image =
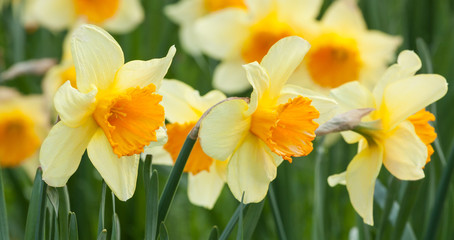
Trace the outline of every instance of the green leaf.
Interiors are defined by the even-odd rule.
[[[283,223],[281,218],[280,213],[274,191],[272,182],[269,186],[268,196],[269,198],[275,223],[279,237],[281,240],[285,240],[287,239]]]
[[[105,214],[105,206],[106,188],[106,184],[104,180],[103,179],[102,188],[101,199],[99,212],[98,221],[98,236],[104,230],[105,226],[105,220],[104,222]]]
[[[406,186],[402,201],[401,202],[399,211],[391,238],[393,240],[401,239],[403,233],[406,226],[407,222],[417,198],[422,181],[421,180],[415,181],[408,182],[407,186]]]
[[[120,222],[117,213],[114,213],[112,221],[112,232],[111,239],[114,240],[120,240],[121,235],[120,226]]]
[[[396,194],[399,186],[399,182],[392,176],[390,176],[390,178],[387,191],[386,192],[385,203],[383,207],[382,215],[378,226],[377,232],[376,239],[379,240],[383,238],[387,229],[389,229],[390,221],[389,223],[389,218]]]
[[[212,230],[211,231],[208,239],[211,240],[218,240],[219,238],[219,231],[217,226],[213,226]]]
[[[97,240],[106,240],[107,236],[107,231],[108,230],[104,229],[98,234]]]
[[[57,189],[53,187],[47,186],[47,192],[46,190],[47,196],[48,201],[49,199],[50,204],[52,207],[56,215],[57,213],[58,215],[59,203],[59,198]]]
[[[68,218],[70,211],[70,204],[69,199],[68,190],[66,186],[58,188],[57,187],[59,202],[58,213],[59,229],[60,239],[68,239],[69,235],[68,230],[69,223]]]
[[[243,192],[240,206],[240,210],[238,224],[237,236],[237,240],[242,240],[243,238],[243,220],[244,204],[244,200],[243,202],[244,196],[244,192]]]
[[[248,205],[244,219],[244,231],[243,235],[244,239],[248,240],[251,239],[256,227],[261,215],[264,205],[265,200],[260,201],[262,202],[249,204]]]
[[[78,230],[76,214],[74,212],[70,212],[69,215],[69,239],[72,240],[78,240]]]
[[[8,240],[9,238],[9,231],[8,226],[7,211],[6,207],[5,200],[3,185],[2,173],[2,169],[0,169],[0,239],[3,239]]]
[[[158,177],[158,171],[154,170],[150,180],[149,178],[149,183],[144,185],[149,188],[146,191],[146,210],[145,235],[145,239],[152,240],[156,239],[157,226],[158,220],[158,208],[159,196],[158,188],[159,190]],[[147,165],[145,162],[145,166]]]
[[[185,166],[188,158],[192,150],[197,138],[193,139],[190,133],[187,137],[174,165],[171,172],[168,180],[166,184],[159,203],[159,207],[158,222],[163,222],[165,219],[172,201],[181,178],[182,173]]]
[[[225,240],[229,237],[239,218],[240,213],[241,215],[241,209],[244,207],[241,205],[245,205],[243,203],[239,203],[241,204],[239,205],[230,219],[227,225],[219,238],[219,240]]]
[[[164,223],[165,222],[161,222],[160,226],[160,230],[159,239],[162,240],[167,240],[169,239],[168,234],[168,232],[166,227]]]
[[[44,220],[46,201],[46,191],[47,185],[42,179],[42,171],[39,167],[36,173],[32,191],[27,217],[25,233],[25,240],[34,239],[39,240],[43,238],[44,228],[43,230],[44,224]]]

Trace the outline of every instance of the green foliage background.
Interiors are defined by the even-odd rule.
[[[330,188],[325,180],[329,175],[343,171],[356,152],[356,147],[337,140],[331,147],[321,147],[336,137],[318,139],[315,150],[307,157],[294,160],[292,164],[285,162],[278,168],[278,177],[273,183],[285,231],[289,239],[360,239],[376,239],[379,231],[383,239],[391,239],[399,229],[404,229],[403,239],[422,239],[427,229],[434,206],[443,208],[440,215],[434,216],[441,220],[436,232],[427,239],[454,239],[454,194],[452,180],[447,188],[447,198],[442,206],[435,205],[437,187],[439,189],[443,170],[450,171],[442,156],[447,156],[453,144],[454,128],[454,90],[449,90],[447,95],[429,109],[438,117],[435,124],[438,134],[438,147],[430,163],[425,167],[426,178],[416,182],[394,181],[385,168],[381,170],[374,203],[375,227],[364,225],[351,206],[346,188],[341,186]],[[369,28],[404,37],[404,41],[400,49],[416,50],[423,60],[423,72],[433,72],[443,75],[451,84],[454,77],[454,0],[360,0],[359,4]],[[183,51],[178,42],[177,27],[164,16],[161,8],[174,0],[142,0],[146,15],[145,21],[131,34],[115,36],[123,49],[126,61],[137,59],[145,60],[164,56],[170,46],[176,44],[178,50],[167,77],[181,80],[193,86],[203,94],[211,90],[211,76],[217,62],[207,58],[194,59]],[[165,223],[170,239],[207,239],[214,224],[222,231],[238,205],[226,186],[212,211],[190,205],[186,194],[187,180],[184,175]],[[62,51],[62,41],[66,33],[53,33],[41,28],[31,32],[24,30],[11,8],[7,7],[0,14],[0,72],[15,63],[29,59],[48,57],[60,59]],[[102,184],[100,177],[85,155],[80,166],[67,184],[70,200],[70,208],[77,216],[78,235],[80,239],[96,239],[98,226],[98,213],[100,205]],[[2,169],[9,229],[12,239],[23,239],[32,182],[21,169]],[[145,229],[145,208],[146,202],[141,162],[136,192],[133,198],[126,202],[115,201],[121,228],[121,239],[143,239]],[[251,239],[277,239],[278,235],[269,201],[266,197],[263,211]],[[15,87],[25,94],[41,93],[41,76],[25,76],[0,84]],[[107,189],[106,202],[106,227],[109,233],[112,228],[112,202],[110,193]],[[159,171],[159,183],[161,192],[171,170],[167,167],[152,166]],[[383,209],[387,197],[395,203],[390,215],[391,221],[381,221],[384,215],[388,216]],[[408,218],[396,220],[399,210],[409,212]],[[324,10],[330,4],[329,0],[322,5]],[[387,189],[392,189],[389,195],[385,194]],[[236,236],[234,229],[231,239]]]

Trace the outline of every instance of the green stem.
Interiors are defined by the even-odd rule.
[[[237,222],[242,211],[243,205],[245,204],[241,203],[239,205],[230,219],[224,230],[219,238],[219,240],[226,240],[230,235],[233,230],[234,227]]]
[[[165,219],[174,196],[182,175],[185,166],[188,158],[190,154],[197,139],[197,130],[194,138],[192,131],[187,137],[181,150],[179,154],[175,164],[171,171],[170,176],[166,184],[161,198],[159,202],[158,213],[158,223],[165,221]]]
[[[426,233],[424,239],[428,240],[435,238],[436,232],[440,218],[444,205],[449,186],[450,181],[453,173],[454,167],[454,147],[452,147],[451,152],[449,156],[448,162],[443,172],[440,184],[438,188],[434,204],[430,218],[428,228],[427,226]]]
[[[273,215],[276,225],[279,237],[281,240],[285,240],[287,239],[282,220],[280,214],[277,201],[275,195],[273,187],[273,184],[270,184],[268,193],[268,197],[269,197]]]
[[[4,193],[2,175],[2,169],[0,169],[0,239],[3,239],[8,240],[9,238],[9,233],[7,216],[5,200]]]
[[[106,184],[104,180],[102,182],[102,193],[100,207],[98,219],[98,229],[97,234],[100,235],[105,228],[105,206],[106,188]]]
[[[394,230],[391,239],[394,240],[401,239],[403,233],[414,205],[415,205],[419,191],[422,181],[420,180],[418,181],[414,181],[408,182],[403,196],[404,196],[401,202],[399,212],[396,221]]]
[[[382,214],[379,225],[378,226],[376,239],[379,240],[383,238],[386,227],[389,220],[389,215],[391,211],[393,205],[394,199],[394,193],[396,192],[398,185],[399,187],[398,181],[392,176],[390,176],[386,197],[384,208],[382,212]]]
[[[68,191],[66,186],[63,186],[65,187],[57,188],[59,199],[59,208],[58,212],[59,228],[60,239],[68,239],[69,235],[68,231],[69,221],[68,217],[70,212],[70,205]]]
[[[315,166],[314,183],[314,192],[315,190],[314,199],[314,204],[313,217],[312,215],[313,221],[313,239],[325,239],[324,224],[324,216],[325,192],[325,188],[326,180],[325,176],[322,172],[322,162],[326,152],[323,139],[318,144],[317,153]]]

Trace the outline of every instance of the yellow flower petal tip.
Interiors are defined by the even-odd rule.
[[[91,161],[108,185],[120,200],[127,200],[133,195],[136,181],[139,156],[152,142],[156,143],[164,138],[158,139],[156,131],[160,131],[164,125],[164,108],[161,104],[162,96],[157,91],[170,65],[175,52],[175,47],[171,47],[166,57],[147,61],[132,61],[125,64],[122,50],[116,41],[105,30],[93,25],[83,25],[74,31],[71,41],[72,55],[76,73],[76,87],[69,81],[62,85],[55,95],[54,103],[61,120],[53,128],[43,144],[40,154],[40,159],[43,171],[43,178],[50,186],[61,186],[65,185],[69,177],[76,171],[83,153],[86,148]]]

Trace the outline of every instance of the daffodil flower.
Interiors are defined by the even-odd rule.
[[[13,89],[5,87],[0,87],[0,167],[16,167],[22,165],[32,179],[38,166],[38,151],[42,142],[49,130],[49,116],[46,110],[43,97],[39,95],[35,95],[23,96]]]
[[[244,192],[244,203],[259,202],[266,196],[269,184],[276,176],[277,167],[284,159],[291,162],[293,157],[305,156],[313,150],[312,141],[315,137],[314,132],[320,123],[325,121],[329,118],[336,107],[336,103],[332,100],[296,86],[286,85],[287,79],[303,59],[310,46],[306,41],[298,37],[288,37],[277,42],[259,64],[255,62],[244,65],[248,78],[254,89],[250,99],[249,103],[241,99],[226,101],[213,107],[201,123],[199,138],[202,147],[205,153],[215,159],[228,160],[227,173],[227,182],[230,189],[236,199],[241,200]]]
[[[87,23],[95,24],[102,27],[111,32],[120,33],[128,32],[134,29],[137,25],[143,21],[144,13],[139,0],[52,0],[33,0],[33,8],[32,12],[39,24],[53,31],[59,31],[70,28],[80,21]]]
[[[159,92],[163,97],[162,103],[166,113],[166,119],[170,122],[166,126],[169,141],[163,146],[153,148],[145,152],[153,155],[153,164],[173,165],[176,160],[186,138],[186,137],[206,110],[226,98],[224,94],[216,90],[210,91],[205,96],[200,96],[199,92],[182,82],[175,80],[164,80]],[[206,155],[201,148],[199,140],[194,146],[185,166],[184,172],[188,172],[188,195],[190,202],[196,205],[211,209],[214,205],[221,192],[225,182],[226,166],[227,162],[216,160]]]
[[[316,20],[322,1],[318,0],[308,1],[251,0],[246,2],[247,8],[231,8],[216,12],[206,16],[196,22],[195,27],[196,35],[203,52],[209,56],[221,60],[220,64],[216,67],[213,78],[213,86],[227,93],[236,93],[241,92],[250,88],[247,78],[241,65],[255,61],[260,62],[272,45],[282,38],[295,35],[307,39],[312,31],[311,29],[316,27]]]
[[[336,0],[329,7],[323,16],[317,28],[313,28],[307,39],[312,46],[306,57],[289,81],[290,83],[317,91],[322,91],[328,94],[329,90],[340,86],[345,83],[353,81],[359,81],[371,89],[375,84],[388,65],[394,58],[396,49],[402,41],[400,37],[392,36],[376,30],[368,30],[367,26],[355,0]]]
[[[359,143],[358,152],[348,166],[346,172],[332,176],[327,180],[332,187],[338,183],[346,184],[350,199],[354,208],[367,224],[373,225],[373,193],[376,179],[383,164],[392,175],[401,180],[417,180],[424,177],[423,168],[430,152],[426,144],[434,140],[434,132],[427,122],[434,120],[433,115],[425,113],[422,109],[444,96],[447,91],[447,82],[442,76],[434,74],[415,74],[421,67],[420,59],[414,52],[404,51],[399,55],[397,63],[388,68],[372,92],[358,82],[347,83],[331,91],[333,97],[344,110],[360,108],[371,108],[376,109],[370,115],[366,116],[354,132],[346,132],[342,133],[348,143]]]
[[[41,149],[40,158],[43,171],[43,180],[51,186],[59,187],[65,185],[68,179],[76,170],[86,148],[90,160],[108,185],[119,199],[125,201],[133,195],[135,189],[139,159],[140,154],[147,145],[157,141],[156,132],[164,123],[164,110],[160,103],[162,97],[156,93],[175,53],[175,48],[171,47],[166,57],[147,61],[132,61],[125,64],[122,50],[118,44],[107,32],[93,25],[83,25],[75,31],[71,40],[71,49],[77,75],[77,90],[67,81],[57,92],[53,101],[61,120],[52,128]]]
[[[242,9],[246,8],[245,0],[182,0],[176,3],[166,6],[164,9],[165,14],[174,22],[180,26],[179,33],[180,41],[184,49],[191,54],[196,56],[201,54],[201,50],[197,38],[195,31],[195,25],[196,21],[211,13],[217,12],[229,8],[238,8]]]

